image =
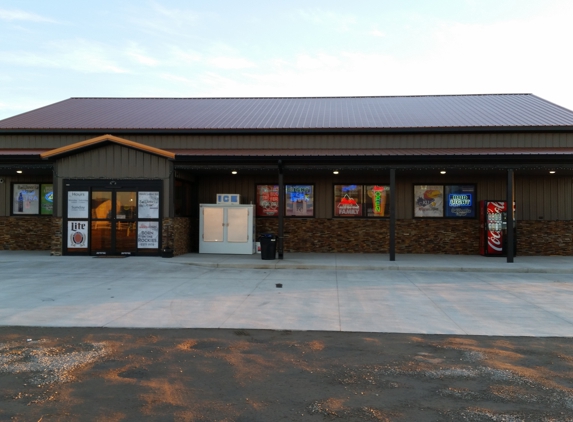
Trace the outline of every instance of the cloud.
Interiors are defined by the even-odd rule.
[[[374,29],[369,32],[370,35],[377,37],[386,37],[386,33],[377,29]]]
[[[139,27],[148,33],[154,36],[161,35],[172,37],[179,39],[186,37],[190,32],[190,28],[196,28],[201,22],[206,20],[204,16],[192,10],[186,9],[168,8],[156,2],[151,2],[151,9],[140,7],[133,9],[129,19],[132,24]]]
[[[11,21],[21,21],[38,22],[57,23],[54,20],[38,15],[19,10],[12,10],[0,9],[0,20]]]
[[[316,25],[324,26],[329,28],[331,27],[338,31],[343,32],[350,30],[350,27],[356,24],[357,20],[354,16],[347,14],[341,14],[324,10],[317,8],[311,9],[300,9],[297,11],[299,16],[305,20]]]
[[[80,39],[76,40],[53,42],[45,46],[44,50],[40,52],[20,51],[0,51],[0,62],[6,63],[12,66],[38,67],[67,69],[85,73],[125,73],[129,71],[116,64],[114,60],[110,57],[108,51],[112,49],[100,43]]]
[[[126,51],[126,55],[138,64],[142,64],[146,66],[150,66],[153,67],[158,65],[159,61],[150,56],[140,47],[135,43],[131,43],[130,47]]]
[[[207,60],[208,64],[214,67],[224,69],[242,69],[255,67],[256,65],[252,62],[244,58],[238,57],[225,57],[221,56],[219,57],[214,57]]]
[[[184,49],[180,47],[175,45],[170,45],[167,49],[170,59],[175,63],[179,63],[179,64],[183,63],[187,64],[194,63],[198,62],[202,60],[202,54],[196,51],[192,50]]]

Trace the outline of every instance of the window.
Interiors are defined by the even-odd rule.
[[[12,215],[53,215],[53,184],[21,183],[12,183]]]
[[[475,194],[476,190],[475,185],[414,185],[414,217],[433,218],[476,218]]]
[[[295,185],[285,185],[285,216],[290,217],[314,217],[314,185],[308,184],[297,184]],[[256,217],[277,217],[279,214],[279,185],[256,185]]]
[[[383,185],[362,185],[349,184],[345,185],[334,185],[334,216],[343,218],[364,217],[376,218],[389,216],[389,202],[390,190],[389,186]]]

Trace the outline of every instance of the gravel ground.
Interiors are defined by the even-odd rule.
[[[237,330],[173,330],[63,329],[4,327],[0,331],[0,420],[29,421],[83,421],[87,420],[130,421],[134,420],[203,421],[434,421],[573,422],[573,338],[516,338],[387,334]]]

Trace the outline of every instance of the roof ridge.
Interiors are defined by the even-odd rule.
[[[492,94],[438,94],[416,95],[403,95],[373,96],[315,96],[291,96],[263,97],[259,96],[255,97],[72,97],[68,100],[85,99],[95,100],[102,99],[109,99],[113,100],[117,99],[140,100],[159,100],[163,99],[174,100],[238,100],[283,99],[350,99],[355,98],[359,99],[374,98],[425,98],[448,97],[465,97],[488,96],[532,96],[532,93],[496,93]]]

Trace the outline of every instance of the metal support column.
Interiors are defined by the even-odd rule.
[[[279,209],[278,224],[278,242],[277,246],[278,256],[279,260],[284,258],[284,204],[285,193],[283,174],[283,167],[282,160],[278,161],[279,180],[278,205]]]
[[[515,216],[514,217],[513,207],[514,200],[513,197],[514,175],[513,169],[508,169],[507,178],[507,221],[507,263],[514,263],[514,229],[513,231]]]
[[[389,239],[389,253],[390,261],[395,261],[395,241],[396,219],[396,182],[395,178],[396,170],[394,169],[390,169],[390,216]]]

